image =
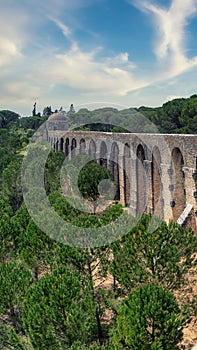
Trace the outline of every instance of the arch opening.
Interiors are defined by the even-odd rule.
[[[71,158],[75,156],[75,152],[77,145],[76,139],[74,137],[71,142]]]
[[[174,148],[172,152],[172,160],[174,172],[173,196],[173,204],[172,208],[173,220],[177,222],[177,220],[184,210],[186,205],[185,181],[183,170],[184,162],[183,156],[179,148]]]
[[[59,140],[56,140],[55,145],[55,151],[58,152],[59,148]]]
[[[112,174],[112,180],[114,181],[116,189],[115,193],[115,200],[120,200],[120,189],[119,172],[119,149],[117,143],[114,142],[112,145],[110,157],[110,170]]]
[[[80,154],[84,154],[86,149],[86,144],[85,139],[81,139],[80,142]]]
[[[64,139],[62,137],[60,140],[60,151],[64,152],[63,151],[64,145]]]
[[[138,145],[136,154],[137,156],[136,168],[137,178],[137,214],[143,214],[145,211],[146,213],[147,205],[148,192],[147,183],[147,178],[145,168],[145,154],[143,146],[141,144],[139,145]]]
[[[161,174],[160,175],[161,160],[160,152],[157,146],[156,145],[153,149],[152,156],[152,202],[153,214],[163,219],[164,214],[163,211],[162,189]]]
[[[125,206],[129,206],[130,204],[130,194],[131,182],[130,184],[131,178],[130,161],[130,147],[128,143],[126,143],[124,147],[123,168],[124,167],[123,171],[124,181],[124,196]]]
[[[66,138],[65,145],[65,156],[67,157],[69,153],[69,138]]]
[[[94,141],[92,139],[89,144],[89,153],[90,157],[93,157],[91,158],[96,159],[96,145]]]
[[[106,168],[107,168],[107,147],[104,141],[102,141],[100,148],[100,165]]]

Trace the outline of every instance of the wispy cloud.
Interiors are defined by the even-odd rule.
[[[82,91],[91,93],[96,91],[101,92],[106,91],[106,93],[112,93],[116,95],[125,95],[134,85],[137,87],[144,86],[144,81],[133,77],[133,73],[135,69],[135,65],[129,60],[127,52],[114,57],[109,58],[109,57],[98,60],[97,55],[101,49],[98,47],[91,51],[83,51],[76,42],[73,42],[70,49],[66,53],[53,56],[49,61],[41,66],[44,67],[44,71],[40,72],[45,79],[46,80],[55,85],[60,84],[67,84],[71,87],[79,89]]]
[[[186,70],[191,68],[197,64],[197,56],[189,59],[187,56],[187,42],[186,27],[189,21],[197,12],[197,0],[172,0],[171,4],[168,9],[146,1],[137,0],[133,2],[141,11],[146,11],[153,15],[155,31],[157,38],[154,48],[154,51],[158,60],[162,64],[167,63],[168,67],[167,73],[165,70],[165,76],[168,77],[179,74]]]
[[[65,24],[59,20],[53,17],[49,16],[49,19],[54,22],[57,26],[62,32],[64,36],[68,39],[70,39],[71,33],[71,29]]]
[[[155,38],[151,38],[153,44],[154,60],[150,64],[152,69],[149,69],[146,58],[142,58],[141,67],[135,62],[127,49],[114,53],[113,49],[99,46],[97,42],[92,40],[89,47],[87,42],[83,45],[78,36],[82,37],[85,31],[91,31],[92,27],[83,28],[79,25],[75,27],[71,19],[80,8],[92,5],[92,0],[39,0],[15,0],[0,0],[1,8],[0,19],[1,23],[0,44],[0,68],[1,76],[0,93],[0,103],[8,105],[9,99],[16,105],[26,105],[39,98],[46,102],[47,99],[59,100],[58,93],[66,94],[70,89],[74,94],[89,96],[110,96],[116,100],[128,97],[129,102],[132,90],[136,96],[136,91],[140,91],[145,87],[156,86],[160,82],[173,78],[197,66],[197,57],[187,57],[187,26],[192,18],[197,12],[197,0],[172,0],[170,5],[165,7],[159,6],[157,0],[126,0],[150,17],[155,33]],[[53,34],[54,24],[63,34],[56,38],[57,31]],[[176,91],[171,91],[167,94],[177,95]],[[93,0],[101,3],[105,0]],[[57,41],[60,37],[61,44]]]
[[[2,66],[6,66],[11,63],[12,60],[16,60],[17,58],[21,57],[21,54],[19,49],[15,43],[15,42],[9,39],[4,37],[0,37],[0,69]]]
[[[14,64],[19,60],[23,58],[22,50],[25,45],[28,36],[25,30],[24,31],[25,26],[28,22],[28,16],[22,11],[16,10],[15,14],[10,8],[10,10],[6,7],[2,7],[0,15],[1,30],[0,37],[0,71],[2,76],[5,72],[2,68],[10,67]]]

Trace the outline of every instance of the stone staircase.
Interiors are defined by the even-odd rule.
[[[193,208],[193,205],[189,204],[188,203],[186,207],[180,216],[177,220],[177,223],[182,226],[188,217],[191,212]]]

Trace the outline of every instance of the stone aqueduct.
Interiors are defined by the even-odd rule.
[[[51,146],[56,151],[63,151],[70,159],[76,154],[86,153],[92,158],[111,171],[113,179],[116,185],[116,194],[115,199],[120,201],[124,206],[128,207],[131,213],[135,216],[144,212],[149,212],[160,217],[166,221],[172,220],[176,221],[185,227],[192,227],[196,234],[197,200],[197,135],[143,134],[95,132],[87,131],[67,131],[65,125],[56,118],[49,118],[46,130],[46,137]]]

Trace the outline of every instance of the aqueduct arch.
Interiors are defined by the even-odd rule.
[[[107,147],[105,142],[103,141],[102,140],[100,147],[100,165],[105,167],[106,169],[107,167]]]
[[[185,208],[186,206],[186,199],[185,184],[183,168],[184,166],[184,161],[182,153],[178,147],[177,147],[172,150],[172,170],[174,174],[173,178],[174,182],[171,186],[172,186],[173,197],[172,204],[173,220],[176,221],[179,217]]]
[[[120,199],[121,203],[131,209],[133,215],[145,212],[151,212],[167,221],[172,219],[179,222],[185,226],[192,214],[192,228],[196,228],[197,206],[197,135],[171,135],[149,134],[115,133],[110,133],[87,131],[66,131],[58,130],[53,128],[53,130],[48,130],[46,134],[43,138],[48,140],[55,151],[63,151],[69,158],[73,157],[75,153],[86,153],[98,161],[103,166],[111,170],[113,175],[114,180],[117,186],[116,199]],[[143,139],[143,143],[138,141]]]
[[[147,178],[145,170],[145,152],[143,147],[140,143],[137,148],[136,154],[137,156],[136,170],[137,178],[137,213],[140,214],[141,214],[145,212],[147,207]]]
[[[124,148],[123,168],[124,174],[124,195],[125,205],[128,206],[129,206],[130,202],[130,194],[131,178],[130,163],[130,159],[131,155],[130,151],[130,147],[128,143],[125,143]]]
[[[64,140],[61,136],[60,141],[60,151],[63,151],[64,145]]]
[[[96,146],[95,142],[91,139],[89,145],[89,156],[93,158],[94,159],[96,159]]]
[[[65,156],[67,157],[69,154],[69,138],[66,138],[65,143]]]
[[[110,160],[110,168],[112,175],[112,180],[114,181],[116,188],[116,193],[115,198],[116,200],[120,200],[120,189],[119,172],[119,150],[118,146],[116,142],[113,142],[111,149]]]
[[[152,153],[152,206],[154,215],[158,216],[163,219],[163,210],[162,191],[161,172],[161,157],[160,152],[158,146],[154,146]]]
[[[80,141],[80,151],[79,149],[80,154],[84,154],[86,149],[86,142],[84,138],[83,137]]]
[[[71,158],[73,158],[75,156],[76,152],[77,142],[75,138],[72,138],[71,145]]]

